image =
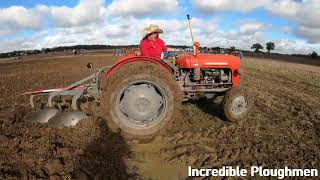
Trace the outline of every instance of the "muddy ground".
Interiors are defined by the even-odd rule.
[[[75,128],[51,129],[42,124],[31,124],[23,120],[23,116],[28,112],[28,98],[18,94],[30,90],[65,86],[95,71],[84,68],[88,62],[92,62],[96,67],[116,62],[114,56],[106,54],[89,54],[82,56],[74,56],[54,57],[12,62],[0,62],[0,179],[45,179],[49,178],[54,179],[184,179],[187,175],[187,166],[216,168],[227,165],[236,166],[247,168],[253,165],[261,165],[268,168],[283,168],[287,166],[291,168],[320,168],[320,67],[261,59],[247,58],[243,63],[245,73],[241,80],[240,87],[252,95],[254,101],[252,112],[250,116],[237,124],[226,122],[219,105],[221,97],[212,102],[199,102],[183,104],[181,115],[179,119],[175,121],[173,128],[167,134],[154,138],[151,142],[141,143],[125,141],[119,133],[110,131],[103,118],[93,117],[81,122]]]

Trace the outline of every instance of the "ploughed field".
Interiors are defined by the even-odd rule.
[[[40,178],[73,179],[126,179],[130,178],[141,179],[184,179],[187,175],[187,165],[196,168],[217,168],[228,165],[246,168],[255,165],[259,165],[269,168],[316,168],[320,170],[320,67],[314,66],[275,61],[270,59],[261,59],[247,58],[241,63],[245,73],[241,78],[240,87],[249,93],[253,100],[253,107],[250,116],[237,124],[226,122],[219,105],[221,97],[214,101],[187,103],[183,104],[180,118],[176,120],[171,130],[167,133],[147,142],[127,141],[117,132],[113,132],[107,128],[104,117],[91,117],[82,121],[72,128],[52,129],[43,124],[32,124],[23,120],[23,116],[28,112],[28,97],[18,95],[26,91],[65,86],[95,71],[84,68],[89,61],[96,67],[104,65],[111,65],[117,60],[112,54],[88,54],[83,56],[60,56],[25,60],[21,61],[0,61],[0,179]]]

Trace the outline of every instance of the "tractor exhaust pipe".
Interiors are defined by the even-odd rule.
[[[195,41],[194,36],[194,35],[191,24],[191,19],[189,14],[187,14],[188,23],[191,35],[193,47],[194,52],[194,56],[198,57],[196,56],[198,56],[199,46],[200,48],[200,43]]]
[[[192,44],[194,44],[195,43],[194,36],[192,29],[191,23],[191,19],[189,14],[187,14],[188,23],[191,35],[192,40]]]

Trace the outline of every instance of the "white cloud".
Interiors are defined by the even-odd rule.
[[[34,38],[14,38],[16,39],[5,40],[7,41],[2,41],[0,44],[0,53],[3,52],[7,52],[16,50],[29,49],[33,49],[36,45],[36,39]]]
[[[106,14],[106,10],[104,6],[104,0],[80,0],[78,5],[72,8],[64,6],[58,7],[56,6],[52,7],[48,7],[46,10],[49,15],[50,18],[52,18],[55,24],[60,27],[68,27],[81,26],[90,24],[95,23],[99,23],[104,22]]]
[[[167,44],[184,45],[191,45],[190,33],[187,25],[187,21],[183,19],[171,18],[167,18],[180,9],[178,0],[152,0],[148,1],[138,0],[114,0],[106,7],[103,0],[80,0],[78,4],[74,7],[37,5],[33,8],[26,8],[19,6],[14,6],[7,8],[0,9],[0,35],[4,35],[11,34],[25,28],[34,30],[36,35],[34,35],[29,38],[18,37],[9,39],[2,39],[0,45],[0,52],[4,52],[21,49],[29,49],[46,47],[65,46],[81,44],[112,44],[116,45],[125,44],[138,44],[142,37],[142,29],[150,24],[159,24],[164,31],[161,37],[165,40]],[[192,22],[196,40],[200,41],[203,46],[213,47],[215,46],[226,47],[235,46],[246,50],[250,50],[251,45],[257,42],[264,45],[270,39],[266,39],[265,30],[273,30],[285,33],[294,32],[299,36],[306,38],[309,42],[302,40],[288,40],[286,39],[274,40],[276,47],[276,52],[285,53],[309,53],[313,50],[320,52],[320,46],[311,43],[320,43],[320,21],[316,21],[320,14],[320,3],[315,0],[304,0],[300,2],[292,0],[275,0],[271,1],[263,0],[259,0],[250,2],[242,0],[222,0],[208,1],[192,1],[195,7],[206,12],[211,12],[227,10],[232,10],[244,13],[252,11],[259,8],[263,8],[273,15],[286,18],[296,23],[297,28],[291,26],[279,27],[273,27],[269,24],[255,20],[251,20],[234,24],[227,22],[231,26],[229,30],[221,29],[219,22],[224,23],[224,20],[219,18],[193,18]],[[49,24],[50,29],[45,26]],[[151,18],[153,15],[158,17]]]
[[[320,5],[319,0],[304,0],[300,2],[292,0],[280,0],[278,1],[274,1],[273,4],[269,5],[267,8],[268,11],[275,15],[286,18],[293,21],[297,24],[297,28],[293,32],[302,37],[306,39],[311,43],[320,43],[320,22],[318,18],[320,17]]]
[[[253,10],[257,8],[263,7],[265,4],[269,2],[269,0],[260,0],[250,1],[250,2],[247,0],[200,0],[192,0],[192,4],[198,9],[201,11],[212,13],[213,11],[213,13],[217,11],[226,11],[226,10],[242,12],[245,13]]]
[[[320,28],[320,23],[319,19],[320,15],[320,2],[317,0],[304,0],[302,4],[302,5],[297,13],[296,17],[299,21],[299,23],[305,26],[311,27],[314,28]]]
[[[304,0],[300,1],[294,0],[258,0],[249,2],[246,0],[206,0],[200,1],[196,0],[192,0],[193,5],[200,11],[209,13],[213,13],[217,11],[227,11],[225,10],[247,13],[257,9],[262,8],[269,12],[271,14],[280,17],[288,19],[296,23],[297,27],[296,30],[293,30],[297,35],[303,37],[311,43],[320,43],[320,22],[318,19],[320,16],[320,5],[319,0]]]
[[[244,13],[247,13],[260,8],[265,9],[270,12],[274,14],[279,16],[286,17],[294,16],[297,12],[299,8],[299,3],[295,0],[257,0],[253,1],[241,0],[204,0],[200,1],[196,0],[192,0],[192,4],[200,11],[206,12],[209,13],[214,13],[217,11],[232,11]],[[305,1],[317,1],[315,0],[302,0]]]
[[[295,30],[296,34],[307,39],[310,43],[320,43],[320,23],[319,19],[320,15],[320,4],[318,0],[304,0],[302,4],[297,12],[296,16],[294,18],[298,23],[299,25],[297,29]]]
[[[279,30],[276,30],[285,34],[289,34],[292,30],[292,28],[288,26],[284,26],[277,29]]]
[[[108,15],[113,16],[131,16],[142,17],[148,15],[148,16],[153,15],[164,15],[167,13],[173,13],[179,9],[179,7],[178,9],[179,4],[177,0],[147,0],[149,1],[143,0],[113,0],[112,2],[107,8]]]
[[[142,29],[152,23],[159,24],[164,31],[164,32],[161,36],[167,44],[180,45],[191,45],[191,39],[186,20],[172,19],[135,18],[131,17],[129,18],[120,18],[110,19],[111,23],[109,22],[103,25],[94,24],[86,26],[82,26],[70,28],[57,28],[47,33],[46,31],[42,31],[36,36],[29,38],[18,38],[13,40],[2,42],[0,47],[0,51],[3,52],[19,49],[29,49],[46,47],[67,46],[81,44],[107,44],[120,45],[139,44],[142,37]],[[254,21],[250,21],[243,23],[244,27],[242,31],[235,27],[229,31],[224,31],[219,28],[219,18],[215,18],[207,20],[196,18],[194,18],[192,22],[196,40],[200,42],[202,46],[213,47],[217,46],[227,48],[232,46],[250,51],[251,44],[259,42],[264,46],[267,41],[266,37],[261,28],[268,25]],[[284,53],[303,53],[307,54],[315,50],[320,52],[320,46],[312,45],[304,41],[281,39],[283,40],[275,40],[276,50],[275,52]],[[256,24],[263,24],[258,26],[247,24]],[[244,33],[249,31],[253,33]]]
[[[297,40],[288,40],[282,39],[284,40],[275,40],[275,45],[276,47],[275,52],[281,53],[292,54],[308,54],[312,52],[313,51],[320,52],[320,45],[316,45],[307,43],[305,41]]]
[[[286,18],[291,18],[295,16],[299,8],[299,3],[293,0],[274,0],[267,3],[264,6],[264,7],[267,11],[274,15]]]
[[[29,9],[27,9],[21,6],[10,6],[12,7],[4,8],[0,9],[0,27],[1,27],[0,31],[0,35],[6,35],[14,33],[24,28],[36,30],[40,28],[41,28],[41,24],[42,16],[41,12],[37,7]]]
[[[78,5],[72,8],[64,6],[54,6],[38,5],[32,8],[27,9],[27,8],[20,6],[13,6],[6,8],[0,8],[0,35],[7,35],[15,33],[23,29],[39,30],[44,28],[44,19],[49,18],[49,23],[53,24],[58,27],[68,27],[83,26],[96,23],[103,23],[106,18],[106,9],[104,5],[104,0],[80,0]]]
[[[255,33],[257,32],[266,30],[272,27],[272,25],[270,24],[265,24],[261,22],[257,21],[248,21],[250,22],[245,22],[241,24],[239,24],[239,27],[240,33],[245,34],[250,34]]]
[[[301,26],[294,32],[298,35],[302,37],[304,37],[309,40],[307,41],[314,44],[320,43],[320,28],[314,28],[305,26]]]
[[[277,0],[279,1],[274,1],[267,6],[266,5],[266,10],[275,15],[293,20],[297,22],[300,25],[306,26],[314,28],[320,28],[320,20],[319,22],[318,18],[320,15],[320,5],[319,0],[303,0],[299,2],[295,0]]]

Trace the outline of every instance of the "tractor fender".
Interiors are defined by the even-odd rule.
[[[122,58],[118,60],[116,64],[115,64],[106,72],[104,77],[107,79],[110,77],[118,70],[124,65],[128,63],[141,62],[150,62],[159,65],[159,67],[164,68],[162,69],[166,71],[169,73],[174,73],[173,69],[168,65],[161,61],[153,58],[142,56],[129,56]]]

